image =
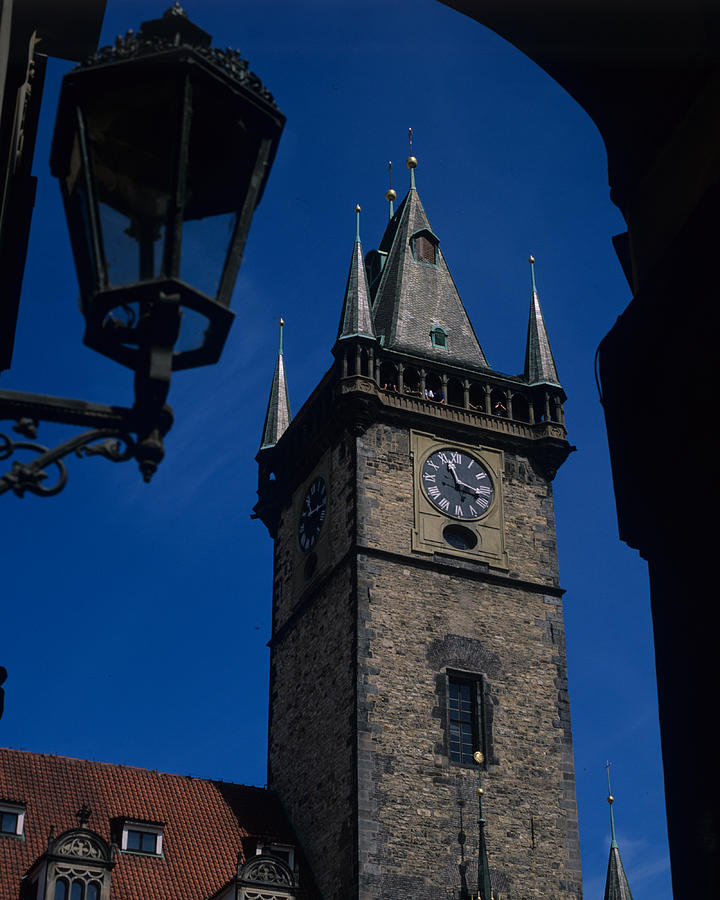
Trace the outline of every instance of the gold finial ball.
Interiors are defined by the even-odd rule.
[[[529,261],[530,264],[534,264],[535,260],[534,256],[531,254],[528,261]]]
[[[361,212],[361,208],[359,204],[356,204],[355,211],[357,213]]]
[[[484,791],[483,788],[478,788],[477,791],[478,796],[482,796],[484,795]]]
[[[279,326],[282,327],[283,327],[285,323],[283,318],[280,318],[279,322]]]
[[[413,156],[409,156],[406,162],[406,166],[410,169],[413,169],[417,167],[418,163],[417,159]]]
[[[480,764],[484,761],[484,757],[481,751],[475,751],[473,755],[473,757],[476,763]]]
[[[614,798],[612,794],[608,795],[607,800],[608,803],[611,804],[614,802]]]
[[[396,199],[397,195],[396,191],[394,189],[390,189],[386,192],[385,197],[388,202],[392,202]]]

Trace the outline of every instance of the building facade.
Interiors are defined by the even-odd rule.
[[[332,366],[295,418],[290,419],[282,351],[278,359],[258,462],[260,475],[257,512],[275,540],[270,713],[269,784],[285,808],[325,900],[460,897],[477,885],[478,851],[476,751],[480,751],[490,873],[494,897],[578,898],[582,894],[560,582],[557,565],[552,479],[570,451],[563,420],[564,401],[533,280],[524,374],[510,377],[492,370],[478,341],[415,188],[411,156],[411,189],[391,219],[378,248],[363,256],[358,227]]]

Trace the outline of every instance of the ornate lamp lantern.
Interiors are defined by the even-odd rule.
[[[189,20],[178,2],[159,19],[143,22],[137,34],[129,32],[65,76],[61,92],[51,156],[51,171],[60,180],[80,289],[87,345],[135,371],[135,405],[118,418],[116,406],[106,415],[95,406],[89,424],[103,424],[103,438],[116,427],[127,448],[121,453],[118,444],[95,451],[114,459],[136,457],[147,481],[163,455],[162,438],[173,420],[165,403],[172,371],[217,362],[233,318],[229,305],[254,210],[261,199],[285,121],[272,97],[236,51],[210,48],[211,36]],[[0,391],[0,414],[20,420],[19,433],[33,438],[32,420],[43,418],[82,424],[76,401],[39,398]],[[39,486],[39,475],[16,463],[11,474],[0,479],[0,490],[51,492]],[[9,456],[15,446],[6,436],[0,443],[0,458]],[[57,464],[62,451],[41,458]],[[72,418],[63,417],[62,409],[73,403]]]
[[[192,23],[177,4],[161,18],[143,23],[137,35],[131,32],[64,77],[51,156],[52,173],[60,179],[80,287],[87,345],[146,376],[217,362],[233,317],[228,307],[253,213],[262,195],[285,120],[272,98],[236,52],[210,49],[211,36]]]

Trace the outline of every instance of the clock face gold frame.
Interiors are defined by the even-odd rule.
[[[472,453],[463,448],[453,447],[445,447],[432,451],[425,459],[422,465],[420,476],[423,489],[430,503],[442,513],[459,521],[475,521],[484,517],[492,506],[495,495],[494,483],[487,467]]]
[[[441,436],[412,430],[410,437],[410,446],[413,463],[414,519],[411,535],[411,550],[431,554],[438,553],[486,562],[496,568],[507,570],[508,560],[505,545],[502,476],[504,465],[503,451],[494,448],[448,441]]]

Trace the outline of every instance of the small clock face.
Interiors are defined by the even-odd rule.
[[[303,552],[308,552],[316,542],[322,527],[326,512],[327,496],[325,483],[322,477],[317,477],[310,486],[304,499],[300,515],[298,534],[299,545]]]
[[[488,511],[492,504],[494,496],[494,486],[488,471],[477,458],[467,452],[449,448],[444,448],[433,453],[424,461],[421,476],[423,488],[430,502],[443,513],[458,519],[473,520],[480,518]]]

